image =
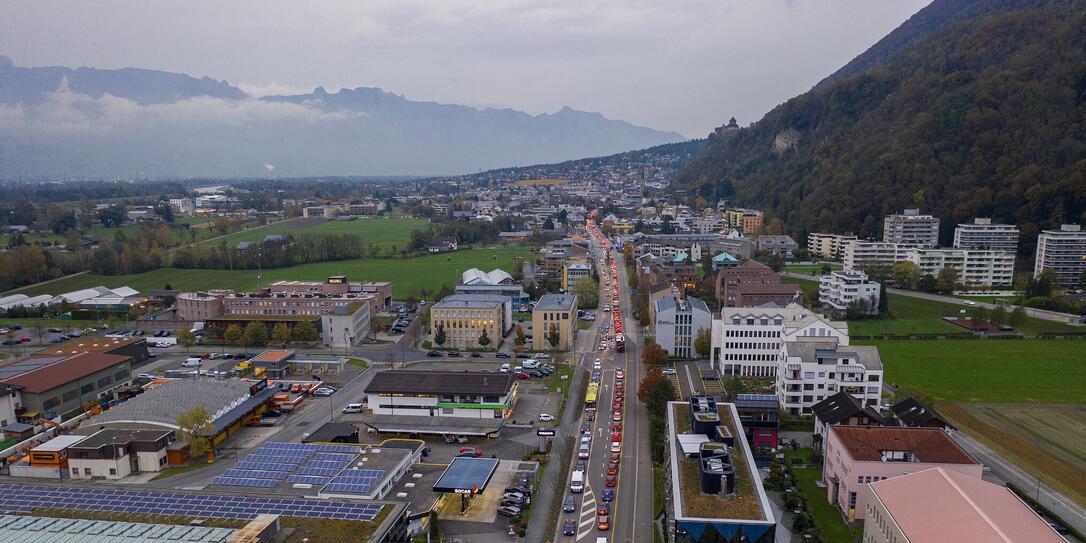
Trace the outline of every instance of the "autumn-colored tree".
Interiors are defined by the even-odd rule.
[[[188,445],[190,459],[202,456],[210,450],[210,444],[207,434],[211,427],[211,418],[205,408],[199,404],[191,409],[178,415],[175,422],[178,427],[176,431],[177,439],[184,442]]]
[[[293,338],[298,341],[303,342],[309,342],[319,340],[319,335],[313,324],[309,321],[300,321],[295,326],[293,330]]]
[[[708,328],[701,328],[697,333],[694,342],[695,351],[702,357],[707,357],[711,351],[712,344],[711,330]]]
[[[665,364],[668,360],[668,353],[659,344],[654,341],[650,341],[644,348],[642,354],[642,362],[648,366],[653,367]]]
[[[651,414],[658,417],[664,417],[666,410],[667,402],[672,401],[677,397],[672,383],[666,379],[658,368],[652,368],[642,379],[639,384],[637,397],[646,407]]]
[[[290,327],[284,322],[278,322],[273,328],[271,335],[271,340],[275,342],[283,344],[284,346],[292,340],[292,333]]]
[[[224,332],[224,339],[227,343],[234,344],[240,344],[243,333],[241,327],[237,324],[230,324]]]

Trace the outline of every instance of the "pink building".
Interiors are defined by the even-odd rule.
[[[877,427],[857,426],[830,426],[826,443],[824,462],[824,479],[827,483],[828,501],[839,507],[849,521],[864,518],[868,484],[932,468],[942,468],[978,479],[982,476],[982,466],[953,441],[943,430],[932,428]]]
[[[864,543],[949,543],[953,542],[992,543],[1064,543],[1064,539],[1055,533],[1046,522],[1007,488],[955,471],[935,468],[868,484],[863,539]]]

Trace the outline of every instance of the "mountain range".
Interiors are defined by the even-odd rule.
[[[706,150],[685,165],[672,186],[713,201],[724,197],[737,204],[763,209],[769,216],[781,219],[797,240],[812,232],[852,232],[864,237],[878,237],[883,216],[916,206],[941,218],[941,241],[949,245],[955,225],[981,217],[1018,225],[1021,230],[1020,256],[1031,256],[1038,230],[1086,221],[1086,0],[1013,1],[993,0],[935,0],[876,45],[810,91],[779,105],[749,127],[722,128],[710,136]]]
[[[682,135],[638,126],[565,107],[554,113],[535,115],[509,109],[484,109],[411,100],[378,88],[362,87],[330,93],[321,87],[308,94],[252,98],[229,82],[153,70],[15,66],[9,58],[0,56],[0,178],[67,177],[173,177],[283,175],[412,175],[465,173],[489,168],[552,162],[601,155],[685,140]]]

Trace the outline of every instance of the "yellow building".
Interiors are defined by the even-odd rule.
[[[564,351],[572,347],[576,332],[577,306],[577,297],[570,294],[548,294],[541,297],[534,307],[532,316],[533,330],[533,338],[532,347],[536,350],[555,350]],[[558,341],[556,345],[552,345],[548,338],[552,329],[558,330]]]
[[[431,336],[434,347],[454,349],[493,349],[497,347],[502,337],[502,329],[504,304],[500,301],[482,300],[461,300],[443,300],[432,307],[430,313]],[[439,345],[435,339],[439,326],[443,328],[445,336],[445,342]],[[485,346],[479,343],[479,339],[485,334],[489,341]]]

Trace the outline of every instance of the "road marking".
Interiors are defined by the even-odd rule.
[[[593,524],[595,520],[594,518],[589,518],[589,519],[582,521],[579,523],[579,527],[582,527]]]

